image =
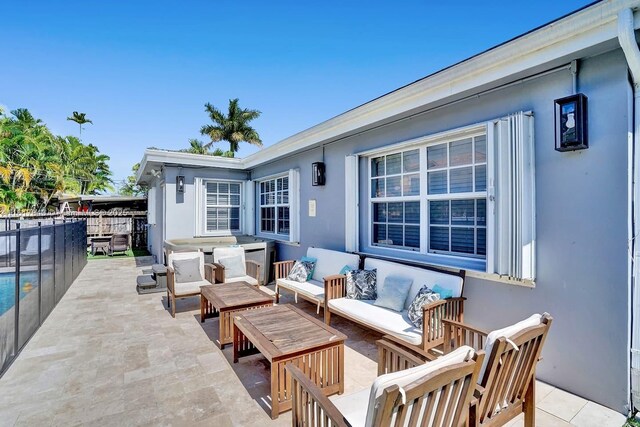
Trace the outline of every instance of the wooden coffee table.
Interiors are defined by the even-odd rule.
[[[235,283],[217,284],[201,286],[201,322],[205,322],[205,318],[219,316],[219,343],[221,350],[227,344],[233,343],[233,315],[241,311],[270,306],[273,305],[273,298],[269,295],[261,291],[257,287],[245,282],[233,282]]]
[[[323,322],[290,305],[286,304],[237,313],[234,319],[234,364],[243,356],[260,352],[271,364],[271,377],[272,419],[278,418],[278,414],[291,408],[291,377],[285,369],[286,364],[292,363],[306,373],[323,391],[327,396],[344,391],[344,343],[346,336]]]

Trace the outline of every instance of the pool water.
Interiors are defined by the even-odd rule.
[[[15,302],[15,273],[0,273],[0,315],[3,314],[14,306]],[[23,299],[29,292],[37,291],[38,281],[38,271],[33,272],[22,272],[20,276],[20,299]]]

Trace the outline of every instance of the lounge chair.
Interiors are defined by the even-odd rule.
[[[121,234],[116,234],[112,235],[109,243],[109,247],[108,251],[109,255],[113,255],[116,252],[126,252],[130,248],[129,241],[129,233],[123,233]]]
[[[244,247],[220,247],[213,249],[213,256],[215,268],[215,283],[227,283],[243,281],[258,287],[260,283],[260,264],[252,260],[246,260]],[[235,264],[235,268],[232,269],[228,266]]]
[[[537,314],[508,327],[488,333],[455,321],[443,319],[445,334],[444,353],[452,352],[455,347],[468,345],[477,348],[484,348],[486,356],[480,372],[476,399],[470,409],[469,425],[486,427],[501,426],[521,413],[524,413],[524,427],[535,427],[535,370],[553,318],[547,313],[541,315]]]
[[[25,250],[21,251],[21,255],[26,256],[36,256],[39,254],[38,239],[38,235],[31,235],[28,240]],[[44,234],[40,237],[42,238],[41,242],[40,251],[43,252],[50,250],[51,246],[51,235]]]
[[[417,360],[412,368],[379,376],[371,387],[352,394],[339,396],[330,399],[324,395],[319,387],[297,366],[290,364],[286,368],[292,378],[292,427],[335,426],[339,427],[384,426],[445,426],[459,427],[465,424],[480,368],[484,359],[484,351],[475,352],[471,347],[464,346],[431,362],[424,364]]]
[[[214,283],[215,266],[204,263],[204,253],[200,251],[192,252],[169,252],[167,262],[167,302],[168,306],[171,310],[171,314],[175,319],[175,305],[176,299],[191,297],[200,295],[200,287]],[[176,280],[175,262],[180,261],[191,260],[198,259],[198,271],[202,280],[184,281]]]

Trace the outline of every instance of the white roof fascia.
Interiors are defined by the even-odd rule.
[[[370,124],[390,118],[407,111],[456,95],[544,64],[617,37],[617,12],[625,8],[637,8],[640,4],[639,0],[612,0],[598,3],[462,62],[344,113],[285,139],[245,158],[244,165],[249,169],[276,158],[359,129]],[[639,19],[635,16],[634,27],[639,28]]]

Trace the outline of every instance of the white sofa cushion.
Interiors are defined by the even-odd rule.
[[[364,426],[366,421],[368,404],[370,393],[369,387],[364,389],[353,393],[334,396],[330,398],[336,407],[349,423],[353,427]]]
[[[366,418],[364,425],[371,426],[375,420],[376,412],[379,408],[379,401],[385,388],[393,385],[397,385],[402,388],[426,376],[435,373],[438,369],[464,362],[474,355],[474,350],[468,346],[461,346],[456,350],[433,361],[408,369],[380,376],[376,379],[371,387]],[[423,425],[432,425],[430,422]]]
[[[187,259],[200,258],[199,268],[200,272],[202,278],[205,278],[204,263],[204,253],[200,251],[192,251],[188,252],[171,252],[168,256],[168,260],[167,264],[173,268],[173,260],[183,260]]]
[[[287,289],[295,293],[298,293],[313,300],[324,301],[324,283],[312,279],[306,282],[299,282],[288,279],[278,279],[276,283],[276,287]]]
[[[192,294],[196,294],[200,293],[200,286],[211,285],[207,280],[203,280],[201,281],[188,282],[180,283],[174,283],[174,295],[179,296]]]
[[[507,339],[510,339],[523,330],[532,327],[537,326],[541,323],[542,315],[538,314],[534,314],[528,318],[514,324],[501,329],[495,330],[489,333],[486,338],[484,348],[486,356],[479,374],[478,381],[481,381],[486,369],[494,345],[498,338],[503,337]]]
[[[386,277],[390,275],[404,277],[413,281],[411,288],[406,298],[404,308],[407,309],[419,291],[425,284],[432,288],[437,284],[444,288],[451,289],[454,297],[460,297],[462,293],[463,280],[460,276],[429,270],[422,268],[409,266],[389,261],[370,258],[366,258],[364,268],[368,270],[377,269],[377,284],[379,293],[384,284]]]
[[[372,328],[399,338],[413,345],[420,345],[422,341],[422,331],[414,327],[408,319],[406,311],[398,312],[377,306],[375,306],[373,300],[358,300],[343,298],[329,300],[328,304],[330,311],[348,317]]]
[[[246,276],[241,276],[230,278],[229,279],[225,278],[225,283],[230,283],[239,282],[243,281],[248,283],[251,285],[257,286],[259,284],[257,280],[249,275],[244,275]]]
[[[323,282],[325,277],[337,274],[340,272],[345,265],[349,265],[352,269],[357,269],[359,265],[359,256],[355,254],[351,254],[343,252],[319,248],[309,247],[307,250],[307,256],[312,257],[317,259],[316,265],[312,279]]]

